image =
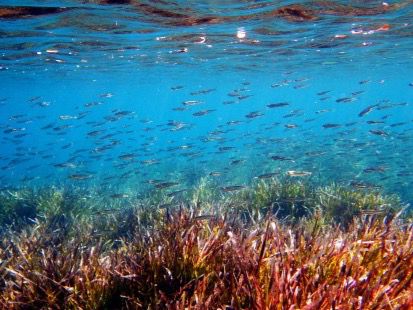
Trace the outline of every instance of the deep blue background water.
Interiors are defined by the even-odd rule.
[[[289,170],[312,172],[311,180],[318,183],[364,184],[381,187],[387,193],[397,193],[407,202],[412,201],[413,164],[413,116],[412,112],[413,84],[412,5],[407,2],[391,2],[392,9],[382,14],[317,13],[318,20],[294,21],[284,17],[268,17],[265,13],[294,2],[249,1],[147,2],[151,7],[196,16],[217,16],[223,20],[216,24],[177,25],[182,19],[151,14],[132,5],[105,5],[73,1],[13,1],[12,5],[65,6],[72,9],[58,14],[19,18],[0,19],[1,50],[0,59],[0,139],[2,144],[0,156],[0,181],[2,187],[63,185],[96,186],[119,192],[140,191],[153,187],[147,180],[179,181],[171,190],[184,188],[198,182],[201,177],[210,177],[220,185],[247,184],[263,173],[278,172],[282,176]],[[358,7],[382,8],[381,1],[348,1],[340,3]],[[183,101],[196,100],[201,102],[180,112],[173,109],[185,108]],[[229,16],[244,16],[257,13],[254,18],[225,20]],[[288,102],[288,106],[269,108],[270,103]],[[208,109],[213,111],[203,117],[192,114]],[[360,112],[373,105],[371,113],[359,117]],[[245,117],[253,111],[264,115],[254,118]],[[273,160],[271,156],[280,156],[287,160]],[[1,6],[11,5],[10,1],[0,1]],[[210,176],[210,172],[220,172],[220,176]],[[323,128],[327,124],[334,124],[335,128]],[[190,94],[205,89],[205,94]],[[178,123],[185,124],[179,131]],[[87,178],[80,181],[76,175]]]

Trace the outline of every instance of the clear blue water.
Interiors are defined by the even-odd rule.
[[[413,6],[411,1],[319,1],[183,1],[161,1],[131,2],[123,5],[104,4],[97,1],[0,1],[0,106],[1,110],[0,129],[0,187],[89,186],[104,189],[106,193],[144,192],[163,182],[179,182],[166,190],[173,191],[189,187],[205,176],[221,186],[249,184],[264,173],[278,173],[281,178],[292,170],[306,173],[302,180],[323,184],[335,183],[380,188],[386,193],[397,193],[405,202],[412,202],[413,169],[413,83]],[[61,8],[59,12],[44,14],[29,13],[12,16],[3,13],[23,6]]]

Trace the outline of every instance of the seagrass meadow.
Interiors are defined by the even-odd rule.
[[[409,211],[396,196],[383,196],[378,191],[349,188],[332,184],[324,187],[290,179],[280,180],[274,178],[257,181],[249,187],[230,192],[224,192],[213,185],[208,178],[202,178],[199,184],[178,197],[167,196],[164,190],[154,191],[145,197],[121,199],[122,203],[111,200],[97,200],[96,191],[77,188],[63,189],[54,188],[31,190],[23,189],[2,191],[0,197],[2,224],[0,255],[0,305],[2,309],[411,309],[413,305],[413,224]]]
[[[194,0],[0,0],[0,310],[106,310],[151,309],[190,310],[413,310],[413,0]]]

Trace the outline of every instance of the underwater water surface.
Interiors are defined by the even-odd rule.
[[[374,189],[399,195],[405,203],[413,202],[413,109],[413,33],[411,1],[148,1],[19,1],[0,1],[0,110],[0,184],[2,188],[78,187],[99,189],[102,194],[115,199],[127,198],[158,189],[171,194],[191,187],[202,178],[208,178],[224,191],[230,191],[247,186],[256,180],[274,177],[299,179],[321,185],[335,183],[359,189]]]

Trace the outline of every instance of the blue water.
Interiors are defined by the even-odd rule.
[[[334,2],[250,1],[216,1],[134,2],[122,5],[110,5],[92,1],[12,1],[0,1],[0,6],[65,7],[61,13],[0,17],[0,107],[2,112],[0,122],[0,187],[87,186],[102,188],[108,192],[143,193],[161,182],[177,182],[167,190],[178,190],[197,184],[201,178],[209,178],[221,186],[250,184],[261,174],[275,172],[282,178],[291,170],[312,173],[299,179],[321,184],[363,185],[399,195],[405,202],[412,202],[413,165],[413,85],[413,29],[412,22],[413,6],[410,1],[338,1]],[[280,13],[279,8],[289,8],[293,4],[309,10],[311,18],[302,18],[295,13]],[[267,105],[284,103],[273,108]]]

